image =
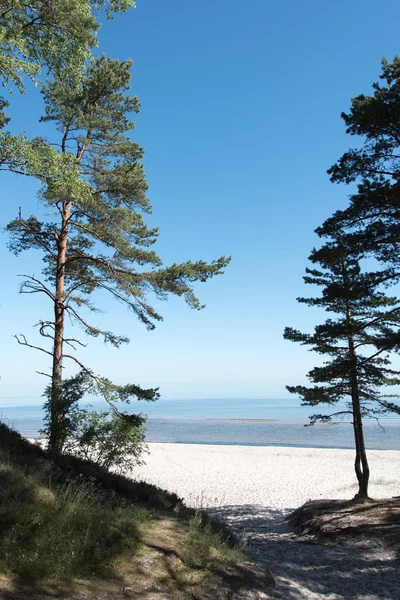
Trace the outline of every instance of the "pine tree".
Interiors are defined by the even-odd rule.
[[[46,112],[42,120],[54,123],[59,133],[58,149],[42,138],[30,142],[31,154],[27,149],[30,145],[25,141],[20,148],[16,139],[11,140],[21,152],[14,151],[14,159],[6,164],[9,170],[37,177],[42,183],[40,198],[43,204],[53,212],[53,219],[40,221],[35,215],[25,219],[20,216],[7,226],[11,236],[10,248],[17,254],[23,250],[35,248],[42,251],[44,262],[44,279],[26,277],[21,288],[22,293],[42,293],[50,299],[54,309],[54,318],[40,321],[39,330],[42,336],[51,340],[53,349],[39,348],[52,356],[51,423],[50,450],[58,453],[62,448],[56,425],[63,406],[62,387],[64,359],[71,359],[92,376],[91,369],[66,350],[66,345],[78,346],[82,341],[68,337],[65,331],[65,316],[81,327],[86,335],[100,337],[115,346],[128,342],[128,338],[97,327],[86,317],[87,311],[97,312],[91,295],[102,289],[130,309],[149,330],[163,317],[147,302],[149,292],[164,300],[171,294],[182,296],[191,308],[201,309],[202,305],[194,294],[192,284],[222,273],[230,259],[223,257],[209,264],[203,261],[189,262],[164,267],[153,248],[159,229],[146,226],[142,215],[152,211],[146,194],[147,186],[142,163],[143,149],[128,136],[134,125],[129,115],[139,111],[139,100],[129,95],[131,61],[110,60],[104,56],[92,61],[78,86],[75,79],[56,79],[43,90]],[[130,390],[135,396],[153,398],[157,390],[141,390],[136,385],[116,390],[119,397],[125,400]],[[32,346],[24,336],[17,336],[22,345]]]
[[[97,17],[99,11],[105,8],[107,17],[111,18],[113,12],[124,12],[131,6],[136,4],[131,0],[0,0],[0,79],[4,85],[14,84],[20,91],[24,90],[24,76],[35,78],[43,66],[49,73],[58,74],[67,71],[71,74],[72,71],[80,72],[89,54],[91,48],[97,46],[97,33],[100,26]]]
[[[315,414],[310,417],[312,425],[318,421],[329,421],[334,417],[339,418],[349,414],[352,418],[356,452],[355,470],[359,486],[358,497],[368,497],[369,468],[363,433],[363,417],[375,417],[400,408],[397,404],[388,400],[388,396],[382,395],[381,389],[400,384],[399,372],[390,369],[389,352],[399,349],[400,337],[398,331],[400,319],[400,303],[396,298],[387,296],[381,289],[385,279],[385,273],[362,272],[358,253],[339,238],[312,252],[310,259],[319,269],[306,269],[305,283],[322,287],[322,296],[313,298],[298,298],[299,302],[323,308],[334,315],[316,327],[312,334],[305,334],[291,328],[286,328],[284,334],[285,339],[306,345],[326,359],[322,366],[317,366],[307,374],[313,386],[287,386],[288,391],[301,397],[304,405],[315,406],[321,403],[332,405],[342,399],[348,399],[347,409],[335,412],[330,415]]]
[[[93,47],[98,45],[97,34],[101,24],[98,19],[101,10],[109,20],[115,12],[126,12],[128,8],[136,5],[133,0],[0,0],[0,83],[12,93],[16,88],[21,94],[25,92],[27,77],[37,83],[42,70],[48,75],[57,76],[60,80],[64,77],[79,79]],[[46,157],[44,175],[48,175],[49,169],[59,169],[50,159],[49,148],[32,144],[23,136],[13,136],[7,131],[0,132],[0,170],[7,170],[7,165],[13,161],[19,162],[23,154],[24,160],[38,165],[43,159],[43,153]],[[0,95],[0,131],[9,123],[6,112],[10,102]],[[53,161],[58,158],[53,154]]]
[[[346,126],[346,132],[353,136],[362,137],[364,141],[360,148],[348,150],[328,171],[332,182],[349,184],[357,181],[357,192],[350,195],[350,204],[348,208],[338,211],[316,230],[321,237],[336,236],[339,232],[342,237],[346,234],[348,243],[357,248],[363,256],[373,256],[383,263],[385,269],[392,267],[388,275],[388,281],[397,282],[400,274],[400,84],[400,58],[395,56],[391,64],[383,58],[381,81],[373,84],[373,95],[360,95],[352,99],[350,113],[341,113]]]

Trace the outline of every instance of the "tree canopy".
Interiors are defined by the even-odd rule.
[[[91,48],[97,45],[97,33],[100,26],[97,16],[99,11],[105,10],[109,19],[114,12],[124,12],[130,7],[135,5],[134,0],[61,0],[0,0],[0,79],[4,85],[15,85],[20,91],[24,91],[24,76],[35,77],[43,66],[47,71],[58,74],[64,71],[70,74],[81,70]]]
[[[149,330],[163,318],[149,302],[148,295],[164,300],[171,294],[181,296],[191,308],[201,309],[202,305],[194,293],[192,285],[222,273],[230,259],[223,256],[212,262],[190,261],[165,267],[153,248],[158,236],[158,228],[147,228],[143,216],[151,211],[142,161],[144,150],[129,137],[134,125],[130,115],[139,111],[139,98],[129,95],[131,61],[117,61],[102,56],[91,61],[79,81],[57,77],[43,88],[45,114],[41,121],[53,121],[58,132],[58,140],[49,141],[43,137],[32,140],[4,133],[0,138],[0,152],[5,158],[4,169],[34,177],[41,181],[40,200],[50,211],[49,217],[41,220],[35,215],[25,218],[21,214],[7,226],[11,236],[10,249],[17,254],[25,249],[39,249],[43,254],[44,266],[42,279],[27,275],[22,284],[22,293],[43,293],[53,303],[54,317],[41,320],[38,324],[40,335],[51,340],[53,349],[38,348],[53,357],[52,380],[52,422],[56,423],[63,404],[62,372],[64,359],[71,359],[94,378],[108,400],[110,389],[123,399],[124,389],[139,398],[153,399],[157,390],[142,390],[138,387],[118,388],[92,374],[90,367],[82,364],[75,354],[65,350],[66,346],[78,347],[82,342],[65,334],[65,316],[88,336],[100,337],[116,347],[129,341],[125,334],[118,335],[94,324],[89,316],[97,312],[94,293],[99,290],[106,292],[131,310]],[[24,345],[34,347],[23,335],[17,340]],[[53,440],[50,445],[55,448],[59,442]]]
[[[400,232],[398,224],[400,217],[400,58],[395,56],[392,62],[382,59],[381,82],[374,82],[372,95],[361,94],[352,99],[350,112],[341,114],[350,135],[363,138],[362,147],[349,149],[328,171],[332,182],[347,183],[357,182],[357,191],[351,194],[349,208],[337,211],[316,230],[321,237],[328,237],[339,232],[347,237],[347,241],[358,249],[364,256],[368,255],[373,256],[385,264],[385,268],[392,264],[391,278],[394,282],[398,280],[400,256]]]
[[[363,417],[376,417],[400,408],[382,390],[400,385],[400,373],[390,368],[390,352],[399,348],[400,301],[394,297],[387,296],[382,288],[385,279],[382,273],[361,271],[358,255],[339,238],[312,252],[310,258],[313,263],[319,265],[318,269],[306,269],[305,283],[322,287],[322,295],[310,298],[298,298],[299,302],[323,308],[334,316],[317,326],[311,335],[287,327],[283,335],[286,339],[308,346],[325,359],[323,364],[312,369],[307,375],[313,386],[287,386],[288,391],[301,397],[304,405],[313,406],[320,404],[334,405],[340,400],[347,399],[347,407],[333,412],[329,415],[317,414],[311,415],[311,422],[337,420],[348,414],[352,417],[356,450],[355,468],[359,485],[359,496],[368,496],[369,470],[363,435]]]

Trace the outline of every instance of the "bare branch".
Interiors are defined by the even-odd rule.
[[[53,357],[53,353],[40,347],[33,345],[28,343],[25,336],[23,334],[19,334],[22,339],[22,340],[16,335],[13,336],[17,341],[20,345],[22,345],[35,349],[39,350]]]
[[[26,281],[21,284],[20,293],[24,294],[35,293],[44,293],[51,298],[52,301],[55,301],[55,297],[53,293],[45,286],[43,282],[39,280],[32,276],[29,276],[25,274],[20,274],[17,276],[27,278],[28,281]],[[24,288],[26,288],[31,291],[26,291]],[[32,284],[33,281],[36,285]]]
[[[80,340],[72,338],[63,338],[63,341],[68,344],[73,345],[70,343],[75,343],[81,346],[82,347],[87,347],[87,344],[82,343]]]
[[[47,377],[51,379],[52,379],[52,375],[50,375],[50,374],[39,371],[36,371],[36,373]]]
[[[39,332],[41,336],[49,338],[54,341],[54,336],[49,334],[45,331],[47,327],[54,330],[54,327],[51,323],[47,322],[40,321],[37,325],[39,326]]]
[[[378,417],[374,416],[375,417],[369,417],[375,419],[378,425],[382,431],[386,433],[387,431],[382,425]]]

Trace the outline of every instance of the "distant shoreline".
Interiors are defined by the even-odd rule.
[[[338,446],[314,445],[309,443],[305,444],[301,444],[280,442],[267,442],[263,443],[253,442],[229,442],[225,441],[221,442],[211,441],[198,441],[194,442],[180,441],[159,441],[147,440],[146,443],[149,446],[156,445],[199,446],[231,447],[250,448],[269,448],[284,449],[321,450],[355,451],[353,446]],[[366,447],[366,452],[400,452],[399,450],[387,449],[377,449]]]
[[[190,417],[168,416],[148,416],[148,420],[164,420],[171,421],[169,420],[188,421],[205,421],[228,422],[278,422],[284,420],[276,418],[274,419],[256,418],[228,418],[224,417],[220,418],[216,417]]]
[[[355,452],[354,446],[331,446],[312,444],[302,444],[279,442],[252,443],[247,441],[245,442],[232,442],[226,441],[220,442],[214,441],[197,441],[193,442],[183,441],[159,441],[146,439],[145,442],[148,447],[157,446],[184,446],[193,447],[200,446],[220,448],[222,450],[223,448],[262,449],[302,450],[325,451],[323,450],[334,451],[346,451]],[[395,450],[390,448],[386,449],[378,449],[366,447],[367,454],[376,452],[385,453],[394,452],[400,454],[400,450]],[[31,443],[36,443],[41,440],[40,436],[28,435],[27,438]]]
[[[295,415],[290,415],[264,414],[256,414],[249,410],[248,414],[224,414],[216,410],[214,415],[210,408],[208,414],[189,414],[176,410],[162,416],[155,412],[148,415],[146,426],[146,438],[149,443],[161,443],[181,445],[186,443],[201,446],[207,446],[215,444],[219,446],[230,446],[313,448],[352,449],[354,444],[352,426],[350,422],[340,422],[337,426],[333,424],[323,423],[307,428],[309,422],[306,417],[299,418]],[[383,430],[379,428],[375,421],[365,422],[366,446],[368,450],[391,450],[400,451],[400,419],[389,421],[382,420]],[[38,432],[43,428],[43,413],[38,411],[24,410],[0,411],[0,419],[27,437],[34,438],[39,436]]]

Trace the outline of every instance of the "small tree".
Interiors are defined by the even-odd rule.
[[[314,334],[305,334],[291,328],[285,328],[284,338],[308,346],[328,360],[321,366],[317,366],[308,373],[308,378],[314,385],[310,387],[300,385],[287,387],[288,391],[301,397],[304,405],[315,406],[321,403],[332,405],[342,399],[348,399],[348,408],[329,415],[314,414],[310,418],[312,424],[348,414],[352,417],[356,452],[355,470],[359,486],[357,497],[368,497],[369,469],[363,433],[363,417],[376,417],[392,410],[396,405],[380,394],[382,388],[400,384],[399,373],[390,369],[388,354],[390,350],[397,349],[399,344],[399,335],[396,327],[400,323],[399,301],[384,294],[381,290],[384,273],[363,273],[356,254],[339,240],[334,243],[327,244],[318,251],[314,250],[310,258],[313,263],[318,263],[321,269],[306,269],[305,283],[322,286],[322,297],[310,298],[298,298],[299,302],[323,308],[336,316],[315,327]]]
[[[57,415],[57,423],[52,418],[52,385],[47,386],[44,395],[46,399],[44,405],[45,412],[44,427],[41,432],[48,441],[51,437],[52,431],[56,426],[61,445],[65,452],[90,460],[107,469],[113,468],[122,471],[130,469],[133,464],[142,464],[142,453],[147,449],[145,442],[145,431],[144,426],[146,419],[145,415],[139,414],[127,414],[119,411],[117,402],[121,399],[129,402],[131,397],[136,398],[140,397],[141,391],[128,386],[115,386],[110,381],[100,380],[84,370],[75,375],[62,381],[62,405]],[[110,415],[110,411],[94,411],[90,408],[82,408],[79,403],[86,394],[102,395],[106,397],[112,410]],[[154,400],[158,398],[158,394],[149,394],[146,400]]]
[[[33,345],[23,336],[17,336],[18,343],[41,350],[52,357],[50,438],[49,449],[56,454],[62,450],[63,436],[56,425],[64,406],[62,384],[64,359],[71,359],[82,369],[93,376],[92,371],[73,354],[66,351],[66,345],[75,348],[83,343],[79,339],[68,337],[65,331],[65,316],[82,328],[86,335],[102,338],[116,347],[128,342],[128,338],[95,326],[86,315],[97,311],[92,295],[98,290],[103,290],[130,309],[149,330],[163,317],[147,302],[147,294],[152,291],[157,298],[164,300],[171,294],[182,296],[192,309],[203,308],[192,289],[192,282],[204,281],[223,272],[230,259],[222,257],[210,264],[202,261],[171,265],[163,268],[161,261],[152,248],[158,236],[158,229],[145,226],[142,214],[152,211],[146,195],[147,186],[141,161],[144,154],[142,148],[127,136],[135,124],[129,119],[130,113],[139,111],[139,99],[128,95],[131,61],[110,60],[104,56],[92,61],[78,85],[75,79],[56,79],[44,89],[46,114],[42,121],[51,121],[56,125],[60,138],[56,146],[42,139],[21,142],[17,135],[4,137],[3,144],[13,145],[12,159],[6,163],[9,170],[38,178],[42,183],[40,199],[53,214],[53,220],[40,220],[35,216],[25,219],[20,216],[7,226],[11,236],[10,249],[17,254],[26,249],[38,249],[44,254],[44,280],[28,275],[21,286],[21,293],[42,293],[51,300],[55,317],[38,322],[40,335],[51,340],[52,350]],[[127,386],[139,398],[153,399],[157,390],[142,390],[137,386]],[[98,379],[101,389],[107,389],[103,380]]]

